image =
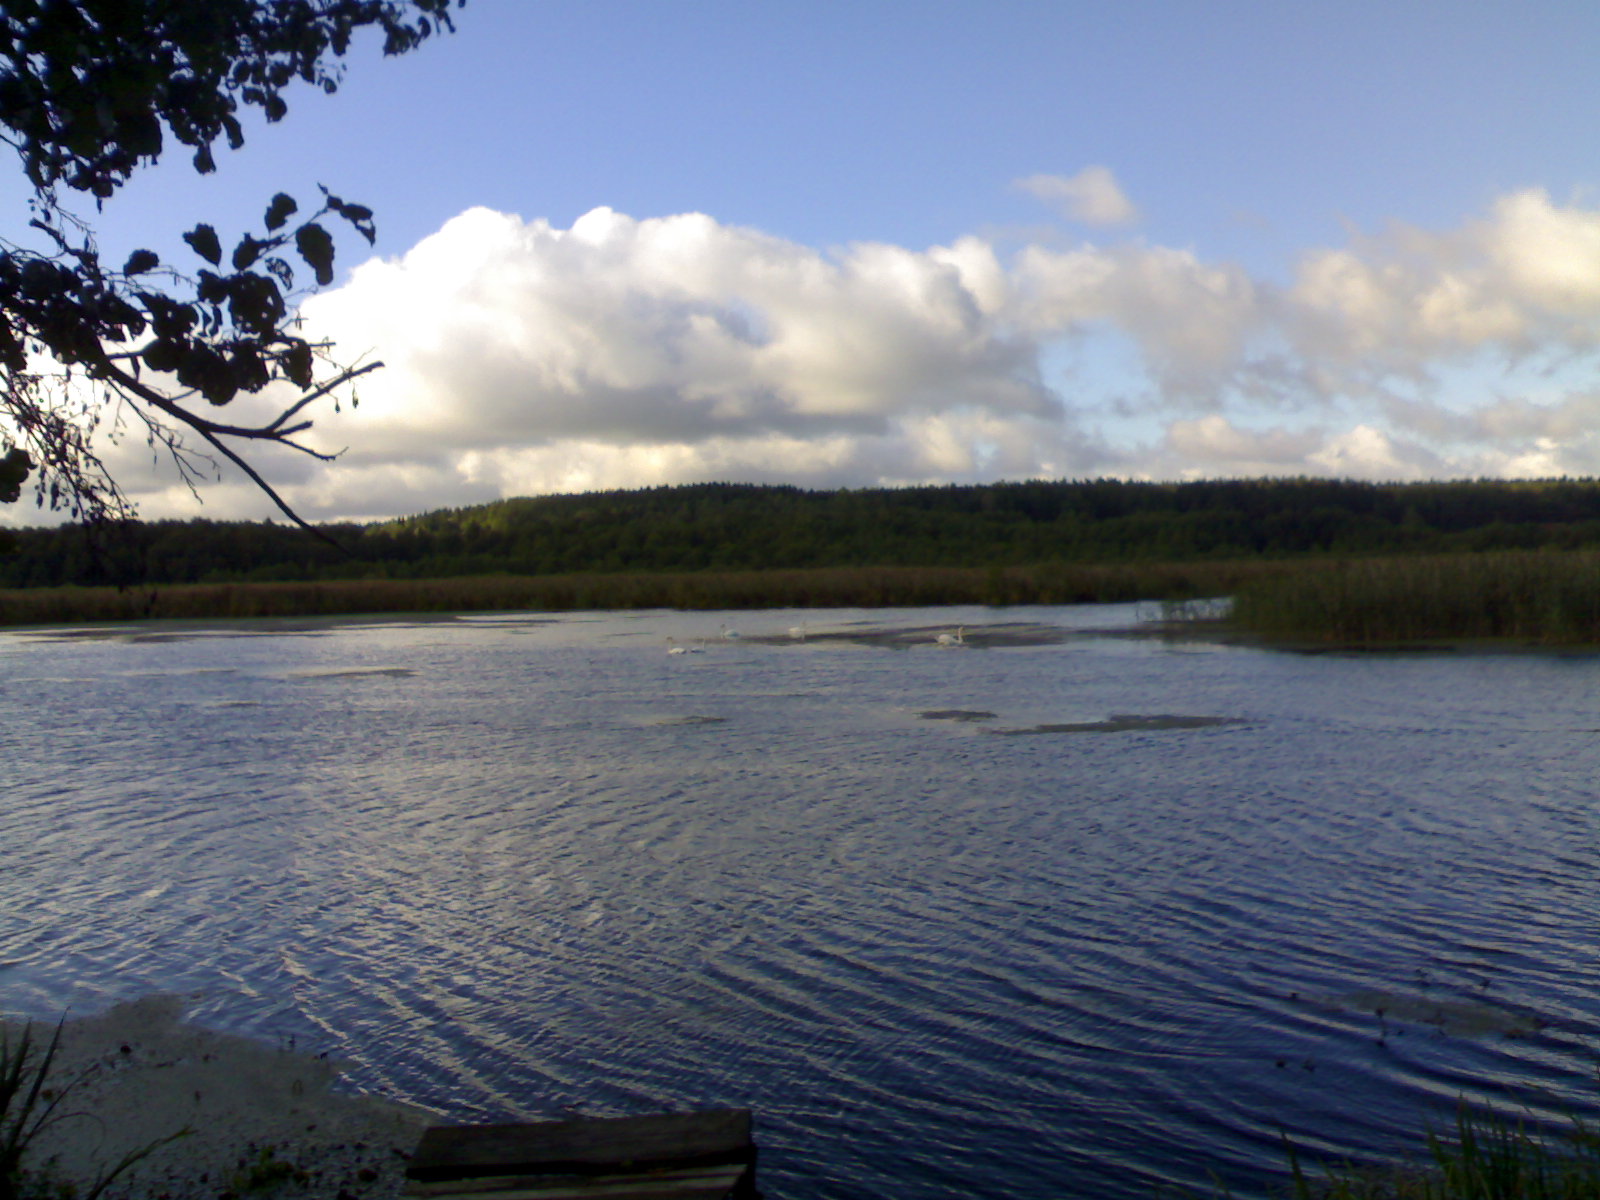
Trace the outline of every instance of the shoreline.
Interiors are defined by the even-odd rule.
[[[688,611],[1049,605],[1117,603],[1230,595],[1254,578],[1283,571],[1281,563],[1217,561],[1213,562],[1077,563],[998,567],[849,567],[752,570],[583,573],[541,576],[498,575],[405,579],[337,579],[291,582],[152,584],[125,587],[57,586],[0,589],[0,626],[31,626],[160,619],[354,617],[505,612],[551,615],[570,612],[657,609]]]
[[[29,1148],[23,1166],[74,1184],[81,1195],[106,1169],[131,1152],[184,1131],[121,1174],[103,1193],[104,1200],[213,1200],[225,1196],[269,1196],[282,1192],[331,1200],[393,1200],[404,1186],[404,1168],[424,1129],[442,1119],[424,1109],[368,1095],[336,1093],[330,1089],[342,1072],[337,1061],[185,1023],[181,997],[157,994],[118,1004],[99,1014],[66,1020],[47,1083],[54,1088],[70,1087],[54,1121]],[[56,1030],[52,1022],[5,1018],[2,1026],[11,1045],[26,1025],[40,1055]]]

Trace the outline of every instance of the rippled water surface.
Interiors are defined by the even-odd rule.
[[[1535,655],[1296,655],[1105,633],[1137,624],[1133,608],[593,615],[0,635],[0,1007],[44,1017],[160,990],[192,993],[197,1020],[347,1057],[358,1085],[424,1103],[452,1119],[518,1119],[743,1104],[756,1110],[763,1186],[773,1198],[1148,1196],[1164,1183],[1207,1196],[1213,1174],[1250,1197],[1283,1175],[1282,1132],[1311,1153],[1363,1159],[1402,1152],[1461,1095],[1540,1118],[1596,1112],[1595,1036],[1600,1014],[1600,658]],[[964,646],[934,644],[964,621]]]

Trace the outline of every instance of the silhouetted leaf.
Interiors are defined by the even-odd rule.
[[[191,345],[182,356],[177,369],[177,378],[186,386],[197,389],[212,405],[226,405],[239,390],[234,375],[228,364],[216,350],[204,344],[197,343]]]
[[[281,361],[285,375],[300,388],[307,389],[312,386],[313,362],[311,347],[305,341],[296,341],[283,355]]]
[[[33,465],[29,455],[21,449],[11,448],[0,459],[0,502],[11,503],[17,501],[22,486]]]
[[[296,246],[301,256],[314,270],[318,284],[323,287],[332,283],[334,247],[332,238],[320,225],[309,223],[296,231]]]
[[[200,271],[198,279],[197,294],[202,301],[209,304],[220,304],[229,296],[229,283],[222,277],[211,271]]]
[[[182,358],[182,345],[165,339],[152,342],[143,351],[141,356],[145,366],[156,371],[168,372],[176,370]]]
[[[150,315],[157,338],[186,338],[198,318],[194,306],[179,303],[160,293],[140,292],[138,297]]]
[[[259,257],[265,244],[258,241],[252,236],[247,234],[243,237],[234,250],[232,257],[232,265],[236,271],[243,271],[249,268]]]
[[[221,247],[216,233],[212,226],[203,223],[198,225],[191,231],[183,235],[183,240],[189,244],[194,251],[207,261],[218,266],[221,260]]]
[[[271,279],[261,275],[242,273],[232,277],[229,283],[230,302],[229,311],[235,326],[255,337],[270,339],[287,312],[280,291]]]
[[[329,205],[342,217],[346,220],[372,244],[375,242],[375,229],[372,210],[366,206],[343,202],[329,195]]]
[[[252,346],[246,345],[235,349],[229,359],[229,365],[240,388],[248,392],[255,392],[266,386],[270,379],[269,372],[259,353]]]
[[[292,214],[298,210],[297,202],[290,196],[284,193],[279,193],[273,197],[268,207],[265,218],[266,228],[270,231],[280,228]]]
[[[142,249],[133,251],[123,268],[123,273],[129,275],[136,275],[152,269],[159,265],[159,257],[152,251]]]
[[[21,289],[24,295],[31,299],[42,300],[57,296],[70,290],[73,280],[72,274],[68,269],[41,259],[35,259],[25,264],[21,273]]]
[[[22,342],[18,338],[8,322],[0,319],[0,364],[13,372],[21,372],[26,369],[27,357]]]

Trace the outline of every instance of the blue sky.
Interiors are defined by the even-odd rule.
[[[378,246],[342,239],[339,282],[304,311],[349,359],[376,355],[389,365],[361,387],[361,408],[319,419],[320,445],[350,448],[335,467],[273,457],[266,467],[308,516],[377,517],[516,494],[722,479],[842,486],[1106,475],[1159,479],[1302,474],[1405,478],[1600,473],[1595,347],[1600,340],[1600,7],[1590,3],[782,3],[470,0],[453,35],[395,60],[358,45],[338,96],[294,95],[289,114],[201,180],[177,160],[145,173],[98,218],[107,250],[150,244],[165,254],[196,219],[241,233],[280,188],[308,199],[318,181],[377,210]],[[149,516],[201,511],[131,449],[115,460]],[[208,516],[267,516],[247,487],[229,478],[207,492]]]

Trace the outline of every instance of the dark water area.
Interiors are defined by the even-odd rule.
[[[1596,1114],[1600,995],[1600,657],[1531,654],[1299,655],[1138,635],[1135,607],[479,617],[431,622],[257,624],[0,634],[0,1009],[47,1018],[157,991],[183,993],[200,1023],[332,1053],[350,1062],[353,1085],[426,1105],[450,1120],[542,1119],[740,1104],[755,1109],[763,1188],[775,1199],[1211,1195],[1216,1177],[1242,1197],[1268,1195],[1285,1177],[1284,1134],[1308,1156],[1374,1161],[1414,1152],[1462,1099],[1541,1122]]]

